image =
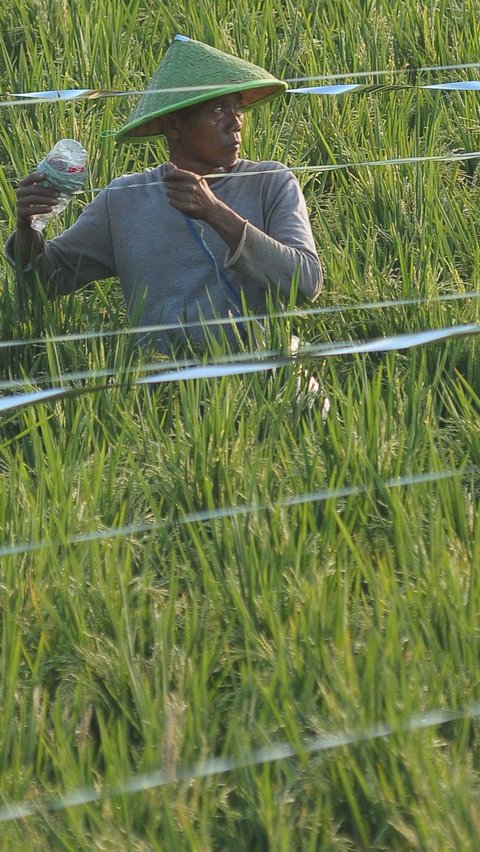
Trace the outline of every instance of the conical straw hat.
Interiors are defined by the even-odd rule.
[[[157,123],[153,119],[197,103],[228,94],[242,92],[242,105],[245,109],[257,103],[264,102],[285,91],[287,84],[277,79],[260,67],[197,41],[181,36],[176,36],[127,122],[114,136],[119,142],[148,140],[161,135]]]

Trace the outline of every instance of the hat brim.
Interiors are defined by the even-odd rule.
[[[201,89],[195,94],[189,93],[187,97],[182,101],[177,102],[174,106],[169,105],[133,120],[122,127],[114,136],[116,142],[121,143],[132,141],[150,141],[163,135],[163,131],[159,126],[157,119],[163,116],[203,102],[230,94],[242,93],[242,108],[247,109],[268,102],[277,96],[284,93],[288,85],[282,81],[276,81],[269,85],[265,85],[265,79],[253,80],[247,86],[245,82],[210,88],[206,91]]]

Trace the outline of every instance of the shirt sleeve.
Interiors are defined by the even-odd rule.
[[[33,268],[44,283],[48,284],[54,295],[68,294],[95,280],[100,280],[116,275],[115,261],[110,229],[108,210],[108,190],[103,190],[84,210],[73,225],[56,238],[44,241],[41,253],[23,271],[29,273]],[[15,231],[8,239],[4,249],[5,258],[15,266]]]
[[[293,280],[298,276],[299,289],[308,299],[315,300],[320,292],[322,284],[322,272],[311,229],[304,197],[297,180],[288,169],[284,168],[275,175],[276,180],[266,184],[265,196],[263,200],[265,232],[247,221],[236,251],[227,253],[225,267],[233,269],[241,275],[254,280],[265,289],[278,288],[282,294],[289,296]]]

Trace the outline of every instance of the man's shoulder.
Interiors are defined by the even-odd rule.
[[[255,161],[246,159],[240,159],[236,165],[236,170],[243,172],[251,172],[260,173],[264,172],[267,173],[279,171],[282,172],[288,172],[290,171],[286,165],[278,161],[268,160]]]
[[[274,160],[262,160],[256,161],[244,159],[238,161],[233,170],[240,175],[251,175],[255,177],[241,182],[245,185],[245,189],[248,193],[252,192],[255,186],[255,192],[260,192],[266,196],[275,196],[284,191],[286,191],[291,182],[296,182],[293,176],[292,170],[282,163]]]

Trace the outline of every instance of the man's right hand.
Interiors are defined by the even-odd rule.
[[[17,231],[26,231],[31,229],[31,223],[32,217],[36,215],[50,213],[57,204],[59,196],[59,192],[43,182],[46,176],[41,172],[34,172],[19,182],[16,191],[17,202],[16,213],[16,225]]]

